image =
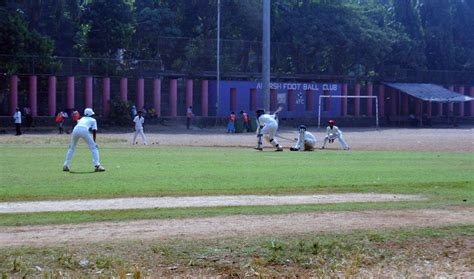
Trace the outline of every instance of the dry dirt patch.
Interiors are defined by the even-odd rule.
[[[364,193],[348,193],[346,194],[306,195],[280,196],[260,195],[209,196],[179,197],[134,198],[101,199],[83,200],[45,201],[17,202],[6,202],[0,203],[0,213],[52,212],[63,211],[80,211],[103,210],[136,209],[153,208],[178,208],[201,207],[242,206],[286,205],[299,204],[321,204],[336,203],[359,202],[377,202],[408,201],[423,200],[423,197],[416,195],[407,195]]]
[[[78,243],[127,240],[136,240],[201,239],[236,237],[255,237],[265,235],[281,235],[326,232],[341,232],[359,229],[379,229],[417,227],[432,227],[448,225],[474,224],[474,208],[451,208],[448,209],[392,210],[376,211],[305,213],[274,215],[228,216],[200,218],[162,220],[146,220],[126,222],[103,222],[63,225],[0,227],[0,247],[30,245],[34,246],[55,245],[65,243]]]

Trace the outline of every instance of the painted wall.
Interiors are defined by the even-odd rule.
[[[306,83],[276,82],[270,84],[270,89],[276,96],[278,105],[283,105],[284,109],[280,115],[284,118],[317,117],[319,96],[322,94],[337,95],[341,95],[341,84],[319,83]],[[251,107],[251,90],[256,88],[256,108],[263,108],[262,84],[259,82],[237,81],[220,81],[220,87],[219,106],[217,107],[216,81],[209,81],[209,115],[214,116],[228,116],[232,110],[237,114],[242,110],[249,112],[254,117],[254,111]],[[326,99],[322,97],[322,104],[321,115],[324,117],[337,117],[341,116],[341,98]],[[308,94],[312,94],[312,106],[308,107],[307,102]],[[235,103],[231,101],[232,92],[236,92]],[[230,106],[233,105],[234,109]]]

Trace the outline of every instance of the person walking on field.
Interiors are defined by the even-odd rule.
[[[227,133],[235,133],[235,123],[236,117],[234,111],[232,111],[229,117],[228,122],[228,128]]]
[[[250,132],[249,118],[248,114],[244,111],[242,110],[241,112],[240,110],[240,114],[242,118],[243,124],[243,130],[247,131],[245,132]]]
[[[144,118],[142,115],[142,111],[138,111],[138,112],[133,121],[135,124],[135,130],[132,141],[132,145],[135,145],[136,143],[136,138],[139,133],[141,137],[144,145],[147,145],[147,141],[145,136],[144,133],[143,126],[144,122]]]
[[[327,134],[325,137],[323,145],[320,149],[324,149],[327,143],[327,142],[332,143],[333,143],[336,138],[338,139],[340,143],[344,150],[349,150],[349,146],[346,142],[342,134],[342,133],[336,125],[335,127],[335,121],[333,120],[329,120],[328,122],[329,126],[327,128]]]
[[[189,106],[187,109],[186,116],[187,120],[186,125],[187,125],[187,129],[190,129],[190,126],[193,115],[192,108],[192,106]]]
[[[14,122],[16,130],[16,136],[18,136],[22,135],[21,129],[22,119],[22,115],[19,107],[17,107],[15,113],[13,115]]]
[[[63,134],[64,132],[63,126],[65,119],[64,114],[61,110],[61,112],[58,112],[55,118],[55,122],[56,122],[58,126],[59,134]]]
[[[82,117],[74,128],[72,132],[71,140],[70,144],[63,167],[63,171],[70,172],[70,162],[75,151],[75,148],[79,139],[81,138],[87,143],[92,155],[95,172],[102,172],[106,169],[100,165],[98,145],[96,143],[97,121],[91,116],[95,115],[94,111],[90,108],[86,108],[84,111],[84,117]],[[89,131],[89,130],[92,130],[92,138]]]

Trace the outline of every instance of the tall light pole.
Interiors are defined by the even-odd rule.
[[[217,78],[216,93],[216,118],[219,111],[220,93],[220,0],[218,0],[217,3],[217,75],[216,80]]]
[[[263,106],[267,113],[270,109],[270,0],[263,0],[263,20],[262,51],[262,79],[263,101]]]

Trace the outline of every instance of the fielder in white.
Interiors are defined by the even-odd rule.
[[[133,120],[133,121],[135,124],[135,130],[132,141],[132,145],[134,145],[136,142],[136,138],[139,133],[141,137],[144,145],[147,145],[147,141],[145,136],[144,133],[143,126],[144,122],[144,118],[142,115],[142,111],[138,111],[138,113]]]
[[[316,144],[316,138],[312,133],[308,132],[306,126],[304,125],[300,125],[299,128],[299,134],[295,146],[290,148],[290,151],[313,151]]]
[[[96,172],[102,172],[106,169],[100,165],[98,147],[95,141],[96,141],[97,122],[92,116],[96,113],[90,108],[86,108],[84,111],[84,117],[80,118],[77,123],[73,130],[70,144],[69,149],[67,153],[66,159],[63,166],[63,171],[70,171],[70,162],[75,151],[75,148],[79,139],[80,138],[84,139],[88,145],[90,151],[91,151],[93,159],[93,163]],[[92,131],[92,138],[91,136],[89,130],[90,128]]]
[[[258,144],[255,149],[262,151],[263,149],[262,137],[266,137],[264,138],[276,148],[275,152],[276,151],[283,151],[282,147],[275,138],[276,133],[278,128],[277,114],[281,111],[282,108],[280,108],[272,114],[265,114],[264,110],[260,109],[256,111],[257,121],[257,132]]]
[[[327,143],[327,142],[332,143],[333,143],[336,138],[338,139],[340,143],[344,150],[349,150],[349,146],[348,145],[344,139],[342,133],[336,125],[335,127],[335,121],[333,120],[329,120],[328,123],[329,125],[326,130],[327,130],[327,134],[325,137],[323,145],[320,149],[324,149]]]

